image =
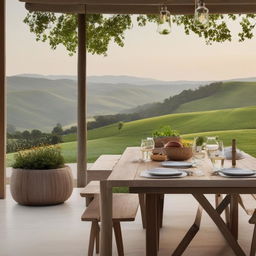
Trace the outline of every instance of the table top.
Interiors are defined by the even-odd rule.
[[[150,161],[146,162],[140,161],[141,153],[139,147],[127,147],[108,179],[112,186],[121,187],[123,186],[141,188],[169,188],[186,190],[186,188],[205,188],[206,190],[210,188],[218,188],[241,189],[239,193],[246,190],[244,189],[249,189],[248,193],[256,193],[256,177],[244,178],[231,178],[221,177],[217,175],[213,175],[213,167],[210,160],[207,157],[201,161],[200,166],[187,169],[187,170],[196,171],[196,169],[202,170],[204,174],[203,176],[193,175],[182,178],[160,179],[145,178],[140,176],[141,172],[143,171],[161,166],[161,162]],[[256,159],[248,154],[243,160],[237,160],[237,167],[251,169],[256,169]],[[231,167],[231,160],[225,160],[224,167]]]

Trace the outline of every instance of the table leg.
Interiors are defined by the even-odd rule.
[[[100,206],[101,214],[101,229],[100,236],[101,234],[100,245],[100,256],[112,256],[112,188],[107,180],[104,180],[100,182],[100,193],[101,201]]]
[[[231,195],[230,208],[230,230],[233,235],[237,241],[238,238],[238,207],[239,205],[238,201],[239,195],[237,194],[233,194]]]
[[[225,214],[226,224],[229,228],[230,226],[230,214],[229,205],[227,205],[225,209]],[[215,200],[216,208],[220,205],[223,200],[223,195],[221,194],[216,194],[215,196]]]
[[[144,193],[140,193],[138,194],[140,207],[141,212],[141,216],[143,229],[147,228],[146,227],[146,220],[145,215],[146,217],[145,208],[145,195]]]
[[[159,227],[162,228],[163,224],[163,216],[164,204],[164,200],[165,194],[160,194],[159,199]]]
[[[146,194],[146,244],[146,256],[156,256],[158,252],[158,218],[157,220],[158,215],[157,213],[158,209],[157,204],[158,198],[157,194]]]
[[[199,205],[194,223],[193,224],[188,231],[185,236],[180,243],[173,253],[172,256],[179,256],[183,254],[183,253],[189,245],[190,243],[198,232],[200,228],[201,221],[202,215],[202,207]]]
[[[229,244],[232,249],[237,256],[245,256],[245,253],[237,242],[237,241],[233,236],[231,232],[228,228],[225,223],[222,219],[218,212],[214,209],[210,203],[203,194],[193,194],[194,198],[198,201],[203,208],[208,214],[217,226],[224,237]]]

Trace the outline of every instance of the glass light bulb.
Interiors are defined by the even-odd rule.
[[[208,8],[205,7],[205,3],[203,3],[199,2],[198,6],[195,11],[194,22],[196,26],[204,28],[207,26],[208,26],[209,22],[209,12]]]
[[[171,15],[169,11],[168,12],[167,7],[161,7],[160,15],[159,17],[157,29],[157,32],[162,35],[166,35],[170,34],[171,30]]]

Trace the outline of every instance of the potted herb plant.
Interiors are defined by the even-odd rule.
[[[202,150],[203,145],[205,141],[205,138],[202,136],[197,137],[195,138],[196,150],[197,152],[201,152]]]
[[[152,133],[155,143],[155,147],[158,148],[164,147],[164,145],[171,141],[178,142],[181,140],[179,131],[175,130],[172,129],[171,126],[164,126],[154,131],[153,134]]]
[[[23,205],[52,205],[62,203],[68,199],[71,195],[73,190],[73,179],[70,167],[64,165],[64,159],[58,146],[44,146],[18,152],[15,157],[15,161],[13,167],[10,184],[11,189],[11,193],[15,201]]]

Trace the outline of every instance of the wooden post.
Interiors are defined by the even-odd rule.
[[[232,141],[232,167],[235,168],[236,166],[236,141],[234,138]]]
[[[84,187],[86,184],[87,155],[87,146],[86,148],[87,141],[87,137],[86,114],[86,14],[78,14],[78,101],[77,105],[78,109],[77,115],[78,114],[77,145],[77,187]]]
[[[6,101],[5,96],[6,98],[5,79],[5,0],[0,0],[0,199],[4,199],[6,197],[5,178],[5,163],[6,153],[5,149],[6,145],[6,137],[5,139],[6,133]]]

